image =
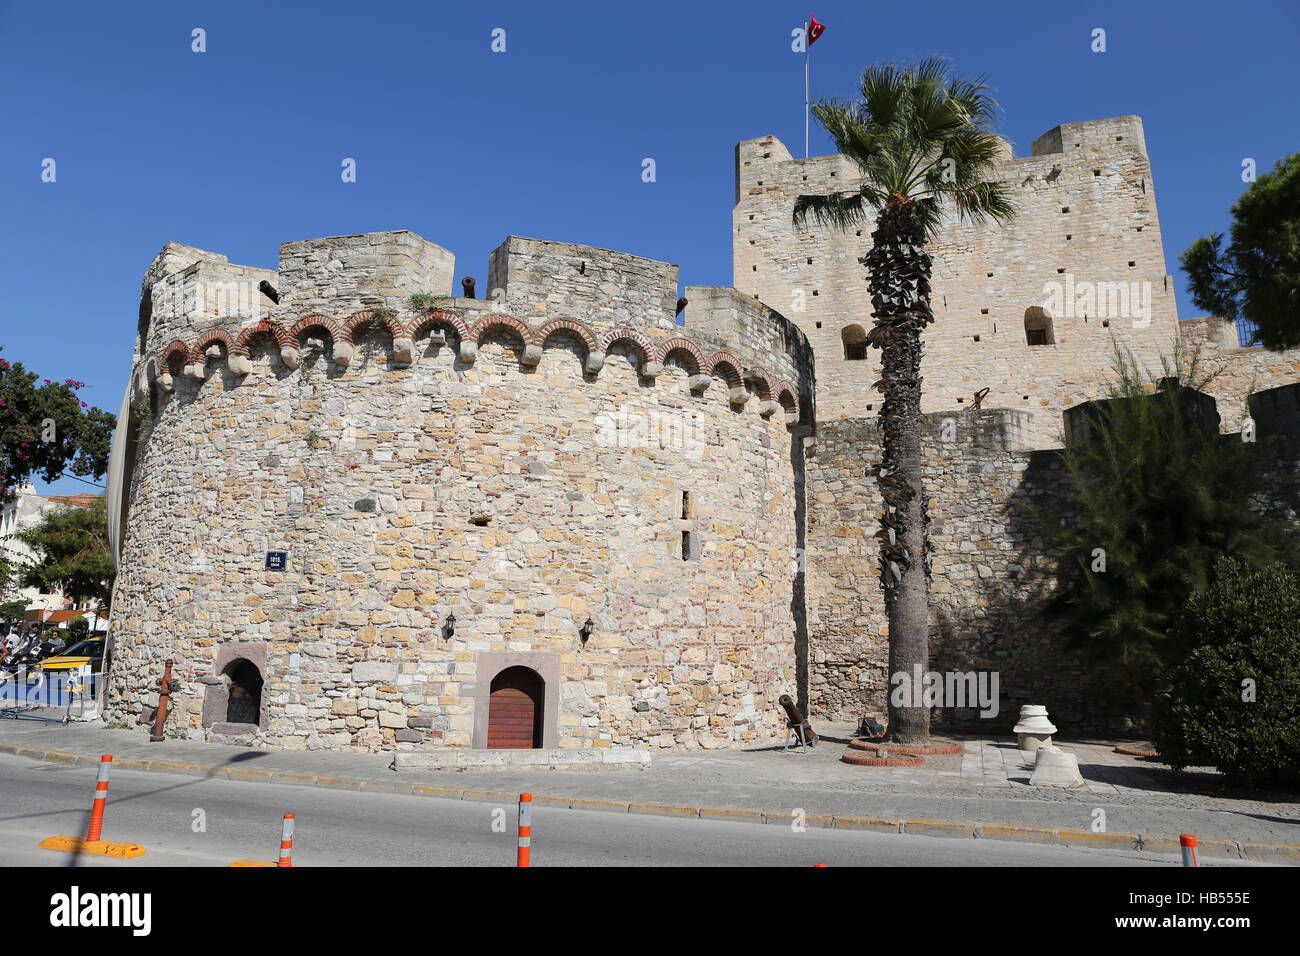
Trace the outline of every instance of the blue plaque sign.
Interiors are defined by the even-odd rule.
[[[265,566],[267,570],[277,571],[281,571],[285,570],[287,563],[287,552],[283,551],[268,551],[266,555],[266,562]]]

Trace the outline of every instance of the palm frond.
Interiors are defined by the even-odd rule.
[[[843,230],[862,222],[866,219],[866,206],[863,193],[840,192],[827,195],[801,195],[796,198],[793,219],[795,227],[805,227],[810,217],[817,225],[830,225]]]
[[[984,77],[966,78],[952,76],[949,61],[932,56],[905,67],[887,63],[869,66],[860,77],[858,102],[825,99],[812,108],[818,121],[834,139],[837,151],[853,163],[862,179],[858,191],[797,198],[794,214],[795,225],[804,225],[808,219],[842,228],[862,223],[869,207],[880,210],[892,195],[911,200],[928,235],[934,237],[948,211],[964,222],[1004,224],[1014,217],[1016,209],[1010,184],[998,181],[993,175],[1004,145],[991,130],[999,111]]]

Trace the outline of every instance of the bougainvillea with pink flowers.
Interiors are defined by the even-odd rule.
[[[66,471],[79,477],[100,478],[106,473],[115,416],[85,402],[77,394],[87,383],[68,378],[60,382],[42,378],[18,364],[0,358],[0,504],[12,500],[19,485],[33,476],[52,482]]]

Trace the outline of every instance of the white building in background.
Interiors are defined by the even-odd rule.
[[[16,498],[0,508],[0,553],[12,564],[19,565],[34,560],[35,553],[15,536],[17,532],[37,524],[46,512],[59,507],[87,507],[101,500],[103,496],[91,494],[44,496],[37,493],[33,484],[24,482],[19,488]],[[36,588],[0,588],[4,592],[0,600],[27,600],[29,621],[36,616],[31,612],[50,612],[70,609],[71,605],[61,592],[45,593]]]

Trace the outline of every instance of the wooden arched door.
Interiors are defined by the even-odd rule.
[[[540,749],[543,694],[543,682],[539,674],[528,667],[514,666],[501,671],[491,680],[490,691],[487,749]]]

